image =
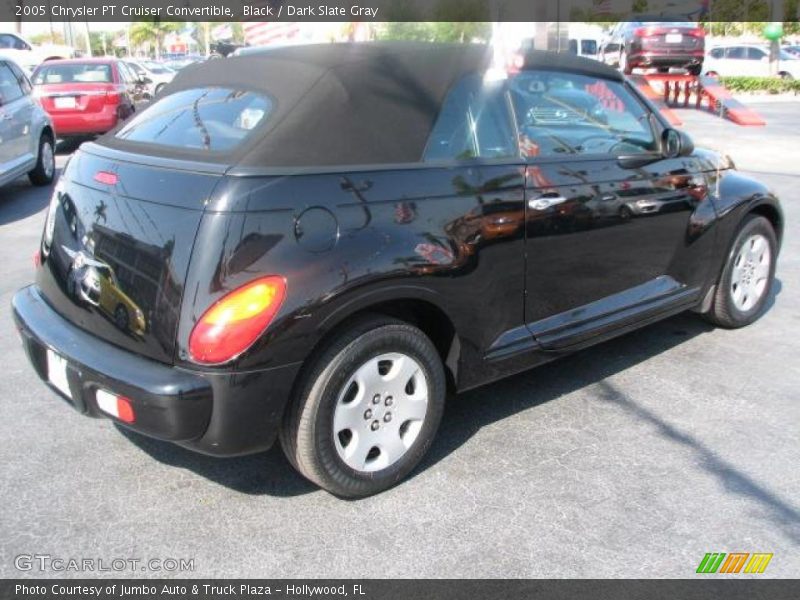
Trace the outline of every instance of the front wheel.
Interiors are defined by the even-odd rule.
[[[777,254],[777,237],[771,224],[765,217],[750,214],[743,222],[726,259],[711,309],[705,316],[714,324],[729,328],[739,328],[750,324],[758,319],[763,313],[773,285]]]
[[[407,476],[428,450],[436,433],[443,411],[446,385],[443,367],[437,351],[428,337],[417,328],[402,321],[376,316],[360,321],[342,335],[322,353],[303,377],[297,394],[287,412],[281,429],[281,443],[287,457],[299,472],[313,482],[337,496],[355,498],[368,496],[389,488]]]
[[[37,161],[35,168],[28,174],[30,180],[33,185],[40,186],[48,185],[53,182],[55,171],[55,160],[54,141],[46,132],[40,137]]]

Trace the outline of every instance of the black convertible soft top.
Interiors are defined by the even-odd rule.
[[[273,111],[266,123],[255,131],[249,140],[229,155],[214,157],[219,161],[246,167],[300,167],[407,163],[419,161],[445,96],[452,85],[467,74],[484,72],[491,65],[492,53],[489,47],[482,45],[381,42],[371,43],[327,44],[279,47],[256,54],[208,61],[183,69],[164,90],[164,95],[183,90],[213,86],[258,91],[270,96],[274,103]],[[525,67],[564,70],[618,80],[623,78],[617,71],[600,63],[566,54],[532,51],[525,56]],[[202,153],[120,140],[111,134],[99,142],[120,149],[149,152],[148,145],[155,154],[200,158]]]

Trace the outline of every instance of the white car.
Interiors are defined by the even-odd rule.
[[[731,76],[749,76],[770,77],[769,46],[754,44],[732,44],[730,45],[718,46],[709,50],[704,60],[703,71],[706,75]],[[778,75],[782,78],[787,79],[800,78],[800,60],[783,50],[779,51]]]
[[[155,62],[143,60],[125,60],[126,64],[131,67],[136,75],[143,80],[149,80],[150,82],[146,84],[147,93],[152,97],[159,93],[163,87],[175,77],[177,72],[164,65]]]
[[[47,60],[70,58],[74,56],[74,50],[68,46],[49,44],[35,46],[15,33],[0,32],[0,57],[7,58],[13,61],[30,74],[36,66]]]
[[[0,185],[4,185],[26,174],[34,185],[49,185],[53,180],[55,169],[54,147],[55,143],[54,129],[50,118],[38,102],[32,97],[32,85],[19,66],[7,59],[0,57]]]

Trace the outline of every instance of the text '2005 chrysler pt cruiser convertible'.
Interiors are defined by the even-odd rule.
[[[290,47],[200,65],[180,73],[154,104],[109,135],[80,147],[64,170],[49,206],[34,284],[16,293],[12,306],[28,355],[39,376],[83,414],[110,418],[122,426],[208,454],[228,456],[266,450],[278,439],[292,464],[307,478],[343,498],[374,494],[402,480],[431,446],[448,392],[471,389],[691,308],[723,327],[741,327],[762,315],[773,281],[783,219],[778,200],[761,184],[738,173],[727,158],[694,148],[687,135],[670,128],[655,109],[614,69],[582,58],[531,51],[520,69],[498,78],[486,47],[380,43]]]

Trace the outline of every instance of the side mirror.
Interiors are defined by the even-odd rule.
[[[152,83],[152,79],[146,76],[140,76],[138,79],[138,83],[142,84],[143,85],[147,85]]]
[[[676,158],[682,156],[688,156],[692,154],[694,150],[694,145],[692,139],[685,132],[670,128],[666,128],[662,134],[662,153],[665,158]]]

